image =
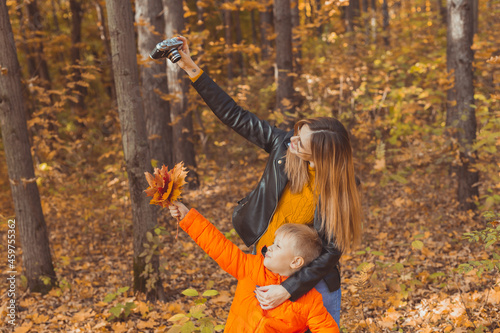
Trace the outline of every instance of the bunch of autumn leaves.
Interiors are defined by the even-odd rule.
[[[170,170],[164,165],[160,168],[154,168],[154,173],[153,175],[148,172],[145,172],[146,179],[149,185],[149,187],[144,191],[148,196],[152,197],[150,204],[154,204],[166,208],[179,199],[182,193],[183,187],[186,183],[185,179],[188,173],[187,169],[184,167],[183,162],[177,164]]]
[[[183,187],[186,183],[185,179],[188,173],[182,162],[177,164],[169,171],[167,167],[164,165],[160,168],[154,168],[154,173],[152,176],[149,172],[145,172],[146,179],[149,185],[149,187],[143,192],[146,192],[147,196],[153,197],[150,202],[150,204],[158,205],[164,208],[170,206],[173,202],[177,201],[182,193]],[[176,238],[177,240],[179,229],[179,218],[177,221],[177,231]]]

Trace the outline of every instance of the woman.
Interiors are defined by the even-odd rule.
[[[249,111],[244,110],[201,70],[190,57],[187,41],[184,37],[177,37],[184,42],[179,51],[183,59],[176,63],[191,77],[193,86],[220,120],[238,133],[270,154],[266,167],[257,187],[245,198],[240,201],[233,214],[233,226],[247,246],[255,245],[258,251],[266,251],[265,245],[273,244],[275,231],[284,223],[294,223],[313,224],[323,241],[323,252],[317,259],[284,281],[281,285],[264,286],[256,288],[256,296],[263,309],[272,309],[288,299],[295,301],[314,287],[322,294],[324,305],[339,325],[341,293],[340,286],[340,275],[338,263],[342,253],[347,251],[361,239],[361,206],[355,180],[351,146],[347,131],[339,121],[333,118],[317,118],[301,120],[295,124],[294,131],[288,132],[279,129],[260,119]]]

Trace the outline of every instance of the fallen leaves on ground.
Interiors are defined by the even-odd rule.
[[[446,192],[453,184],[438,187],[409,176],[407,185],[397,183],[382,187],[377,186],[376,176],[368,176],[363,180],[364,206],[366,220],[362,251],[344,255],[342,261],[343,290],[341,324],[346,332],[471,332],[480,325],[497,332],[500,319],[500,278],[486,272],[480,277],[473,272],[463,276],[452,271],[459,265],[474,257],[488,257],[483,248],[461,240],[462,233],[482,225],[473,214],[458,211],[452,194]],[[184,289],[192,288],[201,293],[209,288],[218,290],[219,296],[208,297],[206,314],[217,319],[217,324],[225,323],[237,281],[224,272],[182,232],[175,241],[175,222],[163,210],[160,221],[171,233],[162,239],[166,245],[161,254],[161,275],[168,298],[166,302],[147,302],[142,294],[134,294],[131,288],[109,303],[103,301],[106,296],[125,286],[132,286],[132,228],[125,181],[115,181],[113,201],[106,207],[97,200],[83,201],[87,207],[55,206],[53,201],[43,201],[45,210],[59,286],[46,295],[28,293],[18,278],[18,316],[14,332],[166,332],[173,324],[167,320],[176,314],[189,312],[194,300],[181,294]],[[249,251],[232,229],[230,217],[237,201],[251,190],[262,170],[264,158],[243,168],[206,165],[201,174],[205,181],[199,190],[185,191],[184,201],[187,206],[198,209],[243,250]],[[136,303],[128,318],[109,322],[111,308],[117,304]],[[83,198],[97,196],[97,191],[88,190],[74,194]],[[364,271],[358,267],[363,263],[371,263]],[[0,310],[5,318],[6,310],[4,305]],[[0,291],[5,295],[5,283]]]

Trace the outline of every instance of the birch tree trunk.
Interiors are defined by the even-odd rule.
[[[13,245],[18,249],[22,244],[24,272],[30,291],[46,293],[57,283],[51,256],[48,233],[42,210],[40,197],[35,177],[31,152],[21,85],[21,74],[11,25],[5,0],[0,0],[0,7],[0,66],[2,70],[0,74],[0,123],[2,135],[2,140],[6,157],[8,172],[16,216],[15,220],[18,231]],[[10,267],[10,271],[15,271],[16,267]],[[43,277],[50,279],[45,279],[46,283],[41,279]]]
[[[113,71],[115,76],[118,110],[121,128],[123,146],[129,185],[132,210],[134,241],[134,256],[133,260],[134,288],[136,292],[146,293],[148,300],[163,299],[163,290],[158,277],[158,256],[154,255],[150,263],[146,262],[144,258],[139,256],[145,249],[143,244],[147,242],[146,233],[156,225],[156,213],[143,191],[148,187],[144,174],[145,171],[151,171],[150,156],[148,147],[144,117],[143,102],[140,89],[138,72],[132,8],[130,1],[114,0],[106,0],[106,4],[111,42]],[[142,273],[148,271],[147,277]]]
[[[454,85],[448,95],[447,124],[455,128],[455,135],[458,139],[459,149],[459,164],[456,170],[458,181],[458,188],[457,195],[462,209],[476,209],[473,199],[479,195],[477,184],[479,180],[479,173],[473,169],[476,157],[476,153],[473,148],[476,137],[476,121],[474,103],[473,66],[473,52],[471,48],[473,40],[474,26],[473,0],[447,0],[448,23],[447,44],[447,64],[449,73],[454,76]]]
[[[165,60],[157,61],[151,59],[149,55],[156,45],[163,40],[165,25],[162,0],[137,0],[135,17],[138,34],[138,46],[142,64],[140,73],[142,94],[144,102],[144,108],[148,141],[152,158],[158,161],[159,168],[163,164],[171,167],[174,165],[172,155],[173,148],[172,139],[172,129],[169,125],[170,119],[170,109],[168,101],[165,99],[168,94],[168,85]]]

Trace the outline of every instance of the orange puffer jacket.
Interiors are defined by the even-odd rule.
[[[304,332],[308,326],[311,332],[338,333],[339,329],[336,323],[323,305],[322,297],[320,293],[313,289],[294,302],[288,300],[276,308],[269,310],[262,310],[254,293],[255,287],[281,283],[286,278],[271,272],[263,265],[263,256],[246,254],[230,241],[196,210],[191,209],[180,223],[181,228],[186,231],[201,248],[220,265],[220,267],[239,280],[224,332],[234,332],[241,333],[250,332],[281,333]]]

